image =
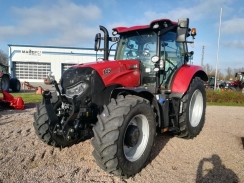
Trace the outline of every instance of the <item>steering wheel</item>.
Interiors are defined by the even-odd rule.
[[[133,58],[133,55],[132,50],[129,50],[126,54],[127,57],[125,58],[129,59]]]
[[[149,49],[144,49],[142,53],[142,56],[145,57],[150,57],[150,53]]]

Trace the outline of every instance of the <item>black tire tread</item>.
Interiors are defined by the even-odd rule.
[[[51,145],[56,147],[57,146],[56,142],[52,139],[52,136],[49,130],[49,126],[48,122],[49,122],[46,110],[44,105],[40,105],[40,103],[37,107],[37,112],[34,113],[34,120],[33,124],[35,131],[36,135],[45,143],[49,145]]]
[[[0,77],[0,92],[2,92],[3,91],[2,86],[2,80],[5,79],[7,80],[8,86],[8,87],[4,90],[8,92],[9,90],[9,79],[8,75],[2,75],[4,76]]]
[[[21,84],[19,80],[16,78],[11,78],[9,82],[9,88],[12,89],[13,92],[19,92],[21,88]],[[18,86],[20,87],[17,87]]]
[[[186,115],[187,104],[189,97],[189,95],[192,89],[193,85],[197,82],[201,82],[204,88],[204,86],[203,82],[199,77],[195,77],[192,81],[187,92],[183,97],[182,100],[183,104],[182,113],[180,117],[179,118],[180,133],[176,135],[178,137],[188,139],[194,138],[194,137],[198,135],[193,135],[189,133],[189,129],[187,127],[186,117],[187,113]],[[205,120],[205,110],[204,108],[203,120],[204,122]],[[201,127],[200,132],[202,129]],[[204,102],[206,102],[205,100]]]
[[[69,141],[65,140],[62,136],[56,137],[52,136],[52,134],[49,129],[49,121],[47,113],[43,99],[42,102],[37,105],[36,107],[36,111],[34,114],[34,120],[33,124],[35,131],[36,135],[45,143],[52,146],[57,147],[67,147],[72,145],[76,142],[72,141]],[[51,102],[53,106],[57,106],[60,101],[59,100],[56,92],[52,92],[52,97]]]
[[[145,103],[149,105],[149,101],[140,97],[129,95],[125,96],[127,97],[119,96],[116,100],[111,98],[111,102],[108,106],[104,106],[104,112],[98,117],[98,121],[96,125],[93,129],[94,133],[94,137],[91,142],[94,149],[92,153],[99,167],[108,173],[118,176],[127,178],[129,176],[124,174],[119,166],[118,160],[116,156],[117,150],[117,146],[116,142],[118,141],[120,131],[119,130],[123,123],[125,116],[130,112],[131,108],[140,103]],[[107,119],[103,120],[104,116]]]

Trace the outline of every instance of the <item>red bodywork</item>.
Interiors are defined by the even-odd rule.
[[[8,105],[8,106],[13,107],[18,110],[23,110],[24,108],[24,102],[22,98],[20,97],[14,98],[12,95],[5,91],[2,91],[3,95],[3,98],[0,98],[0,102],[1,102]]]
[[[106,87],[107,86],[114,84],[118,84],[125,87],[135,87],[140,86],[140,66],[139,61],[135,60],[118,60],[116,61],[103,61],[90,63],[77,65],[72,67],[90,67],[96,70],[99,74],[103,80],[103,81]]]
[[[243,83],[239,80],[237,78],[237,80],[230,82],[231,87],[238,88],[242,89],[244,87],[244,83]]]
[[[119,60],[115,61],[102,61],[84,64],[77,65],[72,67],[90,67],[96,70],[99,74],[103,80],[105,86],[108,86],[113,84],[117,84],[126,87],[136,87],[140,86],[140,77],[141,77],[139,65],[140,65],[139,61],[135,60]],[[190,65],[183,65],[178,71],[173,79],[172,84],[172,92],[185,93],[187,90],[193,76],[197,73],[201,76],[202,79],[207,81],[207,76],[203,70],[202,67],[198,66]]]
[[[201,76],[202,79],[207,81],[207,76],[203,70],[202,67],[193,65],[183,65],[178,71],[175,76],[172,82],[172,92],[177,92],[182,93],[186,92],[193,76],[197,73]]]

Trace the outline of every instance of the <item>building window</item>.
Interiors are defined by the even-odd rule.
[[[64,72],[65,71],[69,68],[74,65],[77,65],[75,64],[62,64],[62,75]]]
[[[42,63],[24,62],[15,62],[13,63],[14,65],[15,77],[17,77],[19,79],[27,79],[25,80],[32,79],[37,79],[41,80],[46,78],[48,74],[51,70],[51,64],[49,63]]]

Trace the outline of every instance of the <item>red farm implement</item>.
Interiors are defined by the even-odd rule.
[[[4,98],[0,98],[0,105],[3,107],[13,107],[15,109],[19,110],[23,110],[24,108],[24,102],[22,98],[20,97],[14,98],[11,94],[4,90],[2,91],[3,97]]]

